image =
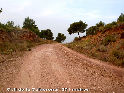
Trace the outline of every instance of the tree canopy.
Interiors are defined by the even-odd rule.
[[[38,25],[36,25],[34,20],[29,18],[28,16],[27,19],[26,17],[23,23],[23,28],[28,29],[37,34],[38,36],[39,34],[39,30],[37,26]]]
[[[97,27],[96,26],[93,26],[89,27],[86,31],[86,35],[88,36],[89,35],[93,35],[97,34]]]
[[[76,33],[78,33],[79,36],[79,32],[83,33],[83,31],[84,33],[87,26],[87,24],[82,21],[78,21],[80,22],[75,22],[69,25],[71,26],[68,28],[68,31],[70,35]]]
[[[104,27],[105,25],[105,23],[101,21],[100,22],[96,24],[96,27],[100,28],[98,27]]]
[[[6,24],[6,26],[10,27],[14,27],[14,22],[12,21],[8,21]]]
[[[117,22],[124,22],[124,14],[122,12],[121,14],[117,20]]]
[[[58,33],[58,37],[57,35],[55,42],[56,41],[60,43],[63,42],[66,38],[66,36],[64,34],[60,33]]]
[[[49,40],[53,40],[54,39],[53,34],[50,29],[46,29],[48,30],[41,30],[41,31],[39,35],[41,38]]]

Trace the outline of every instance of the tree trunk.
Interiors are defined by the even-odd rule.
[[[78,34],[79,36],[79,31]]]
[[[79,40],[80,38],[79,32],[78,30]]]

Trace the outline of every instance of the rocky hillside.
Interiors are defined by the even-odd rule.
[[[124,24],[118,24],[115,26],[111,27],[111,28],[100,31],[97,34],[93,35],[89,35],[81,38],[81,40],[77,39],[76,39],[71,43],[65,45],[70,48],[86,55],[90,57],[98,59],[109,63],[112,64],[119,66],[123,66],[124,68]]]
[[[0,42],[13,42],[21,40],[25,40],[29,41],[38,42],[40,39],[36,34],[30,31],[26,30],[15,30],[7,32],[8,31],[0,30]]]
[[[22,30],[24,29],[19,30],[15,29],[17,30],[10,30],[12,31],[4,30],[0,30],[0,54],[4,54],[2,55],[7,54],[5,55],[12,54],[14,52],[21,51],[30,50],[31,47],[41,44],[51,43],[55,41],[49,40],[44,40],[38,37],[34,32],[27,30]]]

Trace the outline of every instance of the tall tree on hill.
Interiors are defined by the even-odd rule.
[[[121,14],[117,20],[117,22],[124,22],[124,14],[122,12]]]
[[[37,26],[38,25],[36,25],[34,20],[29,18],[28,16],[27,19],[26,17],[23,23],[23,28],[28,29],[37,34],[38,36],[39,34],[39,30]]]
[[[81,33],[85,32],[85,30],[87,26],[87,24],[82,21],[78,21],[80,22],[75,22],[71,24],[70,25],[70,26],[67,31],[68,31],[70,35],[76,33],[78,33],[80,39],[80,37],[79,33],[81,32]]]
[[[53,40],[54,39],[52,31],[49,29],[45,30],[41,30],[41,32],[39,34],[40,37],[44,39],[51,40]]]
[[[57,35],[55,42],[56,41],[60,43],[63,42],[66,38],[66,36],[64,34],[60,33],[58,33],[58,37]]]

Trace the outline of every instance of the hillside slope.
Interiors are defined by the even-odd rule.
[[[34,33],[33,32],[28,30],[22,30],[24,29],[20,30],[16,30],[18,29],[10,31],[6,30],[0,30],[0,54],[9,54],[13,52],[26,50],[36,45],[43,44],[51,43],[55,41],[49,40],[44,40],[40,38]]]
[[[89,35],[85,37],[81,37],[83,38],[80,40],[76,40],[73,42],[65,45],[68,47],[81,53],[85,54],[90,57],[102,60],[106,62],[112,63],[112,64],[120,66],[124,66],[124,24],[117,24],[117,25],[113,27],[106,30],[100,31],[95,35]]]
[[[0,42],[8,42],[6,41],[11,42],[12,42],[24,40],[32,41],[36,42],[37,41],[38,43],[39,39],[38,36],[32,32],[27,30],[16,30],[10,31],[0,30]]]

